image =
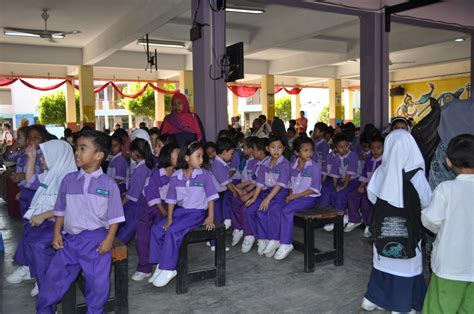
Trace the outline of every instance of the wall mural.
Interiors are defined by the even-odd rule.
[[[427,82],[408,83],[406,84],[394,85],[403,87],[405,92],[404,95],[391,97],[392,109],[392,117],[401,116],[408,118],[412,118],[416,121],[420,120],[430,111],[429,100],[432,97],[438,100],[442,107],[456,99],[468,99],[471,90],[469,77],[462,77],[464,78],[459,78],[440,80],[435,80]]]

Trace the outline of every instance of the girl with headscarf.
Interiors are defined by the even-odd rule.
[[[31,293],[32,297],[36,295],[41,287],[47,268],[55,252],[51,246],[53,238],[54,218],[53,212],[58,194],[61,182],[66,175],[77,170],[73,152],[71,147],[67,142],[59,140],[52,140],[39,145],[42,153],[41,161],[41,165],[45,171],[40,174],[35,174],[35,163],[36,149],[34,145],[29,145],[26,151],[28,158],[28,162],[26,168],[26,185],[37,189],[30,205],[24,216],[29,222],[25,227],[23,234],[23,239],[28,257],[31,275],[36,278],[36,284]],[[20,266],[12,276],[16,273],[20,274],[25,266]]]
[[[406,130],[394,130],[386,137],[382,163],[375,171],[367,188],[368,198],[374,204],[374,219],[372,227],[378,230],[376,215],[382,211],[395,208],[401,213],[406,212],[413,217],[413,224],[420,223],[420,209],[429,206],[431,195],[431,190],[424,173],[425,166],[423,157],[413,137]],[[376,241],[373,247],[373,267],[367,291],[361,306],[366,310],[385,309],[385,310],[401,312],[421,311],[426,290],[422,265],[421,240],[415,250],[415,256],[411,258],[395,258],[387,257],[376,248],[378,238],[375,233]],[[403,199],[410,187],[416,191],[413,199]],[[406,229],[410,225],[407,219]],[[406,206],[408,205],[417,204],[416,206]],[[391,228],[385,236],[389,235]],[[406,181],[411,182],[411,187]],[[412,175],[410,180],[408,174]],[[386,217],[390,218],[400,218],[398,217]],[[387,223],[388,219],[382,222]]]
[[[183,94],[179,93],[174,95],[171,100],[172,106],[172,112],[166,116],[160,130],[160,134],[171,134],[175,136],[179,147],[190,141],[197,141],[205,142],[205,136],[201,122],[197,114],[190,112],[188,98]]]

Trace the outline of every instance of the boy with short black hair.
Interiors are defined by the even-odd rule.
[[[85,301],[89,312],[102,313],[109,296],[110,280],[109,276],[111,265],[111,251],[119,223],[125,221],[119,189],[114,180],[102,172],[100,165],[110,152],[111,144],[110,138],[105,134],[90,130],[82,131],[77,139],[75,154],[76,164],[81,170],[68,174],[61,183],[54,211],[56,218],[54,227],[53,246],[57,251],[50,264],[45,276],[44,289],[40,289],[36,304],[37,313],[54,313],[56,309],[56,304],[60,302],[71,285],[82,270],[86,282]]]
[[[474,313],[474,247],[472,243],[474,236],[473,222],[474,216],[472,201],[472,194],[474,190],[474,134],[465,134],[454,137],[448,145],[446,163],[457,175],[456,179],[443,182],[436,187],[430,205],[422,211],[421,218],[423,225],[431,231],[437,234],[431,258],[431,263],[433,272],[423,307],[423,313]]]

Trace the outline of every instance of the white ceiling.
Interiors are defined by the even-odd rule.
[[[192,45],[188,38],[191,21],[190,0],[104,0],[100,1],[46,0],[28,0],[16,1],[0,0],[0,27],[13,27],[42,29],[41,9],[49,9],[48,30],[81,30],[80,34],[67,36],[55,43],[36,38],[13,37],[0,34],[0,74],[27,74],[28,67],[17,66],[22,63],[29,64],[30,72],[47,72],[49,67],[59,74],[61,66],[65,75],[75,74],[74,67],[83,64],[94,65],[97,75],[131,78],[140,77],[144,79],[175,78],[179,70],[190,70],[192,66]],[[358,78],[358,63],[348,63],[347,60],[359,58],[359,17],[273,4],[286,1],[254,1],[230,0],[227,5],[255,6],[265,8],[265,13],[261,15],[227,13],[227,44],[243,41],[245,46],[247,81],[256,81],[261,74],[273,74],[277,76],[277,81],[307,84],[334,77]],[[469,35],[458,32],[393,23],[390,37],[390,57],[393,62],[416,61],[412,64],[393,64],[391,71],[430,65],[462,61],[470,58]],[[420,16],[424,18],[449,20],[455,17],[458,24],[473,26],[474,20],[470,15],[474,10],[474,1],[450,0],[429,7],[408,11],[404,15]],[[135,42],[147,32],[154,39],[184,41],[186,49],[170,48],[158,48],[158,65],[161,71],[153,74],[143,72],[146,64],[143,48]],[[384,6],[405,2],[401,0],[386,1],[366,0],[333,0],[331,5],[355,6],[362,9],[377,10]],[[464,43],[454,43],[454,38],[463,37],[467,39]],[[328,1],[317,1],[313,6],[330,5]]]

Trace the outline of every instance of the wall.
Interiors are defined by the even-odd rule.
[[[432,97],[438,100],[442,105],[455,99],[468,99],[468,88],[471,89],[470,85],[470,77],[460,77],[458,78],[453,78],[434,80],[412,83],[405,83],[397,84],[391,87],[400,86],[404,88],[404,96],[391,96],[391,117],[402,116],[415,119],[415,121],[421,120],[425,115],[429,113],[429,98]]]

